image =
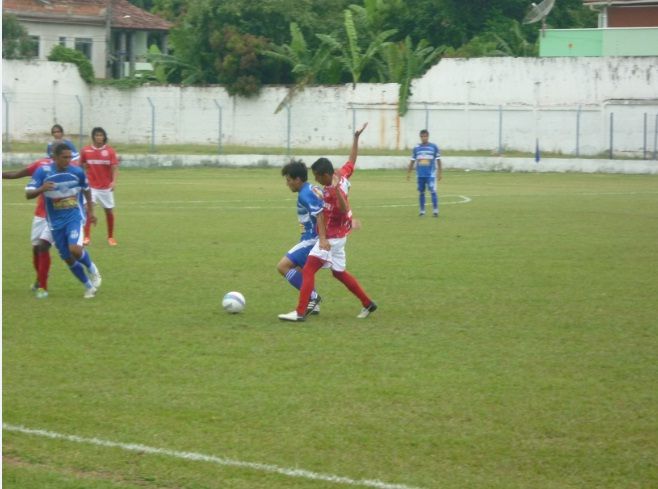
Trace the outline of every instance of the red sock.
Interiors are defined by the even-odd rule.
[[[108,234],[108,238],[112,238],[113,237],[114,223],[114,214],[112,213],[106,213],[106,218]]]
[[[51,264],[51,259],[49,251],[38,252],[38,280],[40,288],[47,290],[47,284],[50,266]]]
[[[325,262],[314,256],[309,256],[305,265],[302,271],[302,285],[300,290],[299,299],[297,310],[298,315],[302,316],[305,315],[311,294],[314,288],[314,280],[315,274],[322,266]]]
[[[360,285],[356,278],[350,274],[346,271],[339,272],[335,271],[332,271],[334,277],[343,283],[354,295],[358,297],[364,307],[366,307],[372,302]]]

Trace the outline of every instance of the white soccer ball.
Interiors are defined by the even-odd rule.
[[[243,295],[240,292],[232,291],[225,294],[222,301],[222,305],[223,309],[232,314],[239,313],[243,311],[246,305],[246,301]]]

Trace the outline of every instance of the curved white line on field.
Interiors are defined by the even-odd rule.
[[[3,423],[3,430],[54,439],[109,448],[117,448],[127,451],[167,456],[179,459],[212,463],[218,465],[242,468],[260,472],[274,473],[290,477],[322,481],[346,485],[368,487],[379,489],[421,489],[403,484],[389,483],[377,480],[363,479],[358,480],[336,475],[320,473],[302,469],[289,468],[268,464],[250,462],[192,452],[188,452],[157,448],[139,444],[117,442],[95,438],[90,438],[73,435],[68,435],[45,430],[28,428],[18,425]]]

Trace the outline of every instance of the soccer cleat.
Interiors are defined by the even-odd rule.
[[[438,218],[439,217],[439,213],[437,212],[433,212],[433,216],[434,218]]]
[[[304,318],[306,317],[298,315],[297,311],[296,310],[286,314],[281,314],[277,316],[280,320],[296,322],[302,322],[306,319]]]
[[[307,316],[311,314],[314,315],[318,315],[320,312],[320,303],[322,300],[321,296],[316,294],[316,298],[309,301],[306,311],[305,316]]]
[[[35,297],[38,299],[44,299],[48,297],[48,291],[42,288],[38,288],[35,292]]]
[[[419,213],[419,217],[424,217],[425,215],[425,211],[420,211]]]
[[[361,312],[357,315],[357,318],[362,319],[366,318],[372,313],[377,310],[377,306],[376,303],[372,302],[366,307],[362,308]]]
[[[117,246],[118,244],[116,240],[112,237],[110,237],[109,239],[108,237],[108,242],[109,246]]]
[[[102,278],[99,270],[96,267],[96,272],[94,273],[90,272],[89,274],[89,278],[91,282],[93,287],[97,289],[101,286],[102,280]]]
[[[83,297],[86,299],[94,298],[96,294],[97,290],[96,288],[92,286],[93,287],[89,288],[86,289]]]
[[[83,244],[84,246],[88,246],[90,243],[91,242],[90,237],[86,236],[83,239]]]
[[[37,281],[32,284],[30,289],[31,291],[32,292],[36,292],[40,287],[39,282]]]

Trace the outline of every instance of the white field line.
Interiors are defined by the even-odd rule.
[[[253,200],[217,200],[209,201],[191,200],[189,201],[164,201],[142,202],[129,202],[122,201],[122,205],[127,208],[144,207],[164,207],[164,210],[188,208],[189,205],[204,205],[206,209],[228,209],[232,210],[239,209],[257,210],[268,209],[290,209],[290,205],[283,206],[275,205],[239,205],[243,203],[253,203]],[[471,197],[460,195],[449,195],[440,197],[440,205],[466,204],[472,201]],[[418,203],[414,199],[413,203],[403,204],[366,204],[357,206],[359,209],[368,208],[416,207]],[[34,206],[34,202],[20,202],[18,203],[6,203],[5,206]],[[457,198],[460,200],[452,201],[444,201],[449,198]],[[281,200],[262,201],[260,202],[281,202]],[[285,201],[296,201],[296,199],[285,199]]]
[[[370,487],[378,489],[419,489],[421,488],[401,484],[389,483],[378,480],[362,479],[358,480],[336,475],[320,473],[302,469],[280,467],[275,465],[243,461],[198,453],[172,450],[131,443],[124,443],[96,438],[90,438],[73,435],[68,435],[45,430],[27,428],[22,426],[3,423],[3,430],[54,439],[109,448],[116,448],[127,451],[158,455],[193,461],[210,463],[222,466],[236,467],[261,472],[274,473],[290,477],[329,482],[339,484],[355,486]]]

